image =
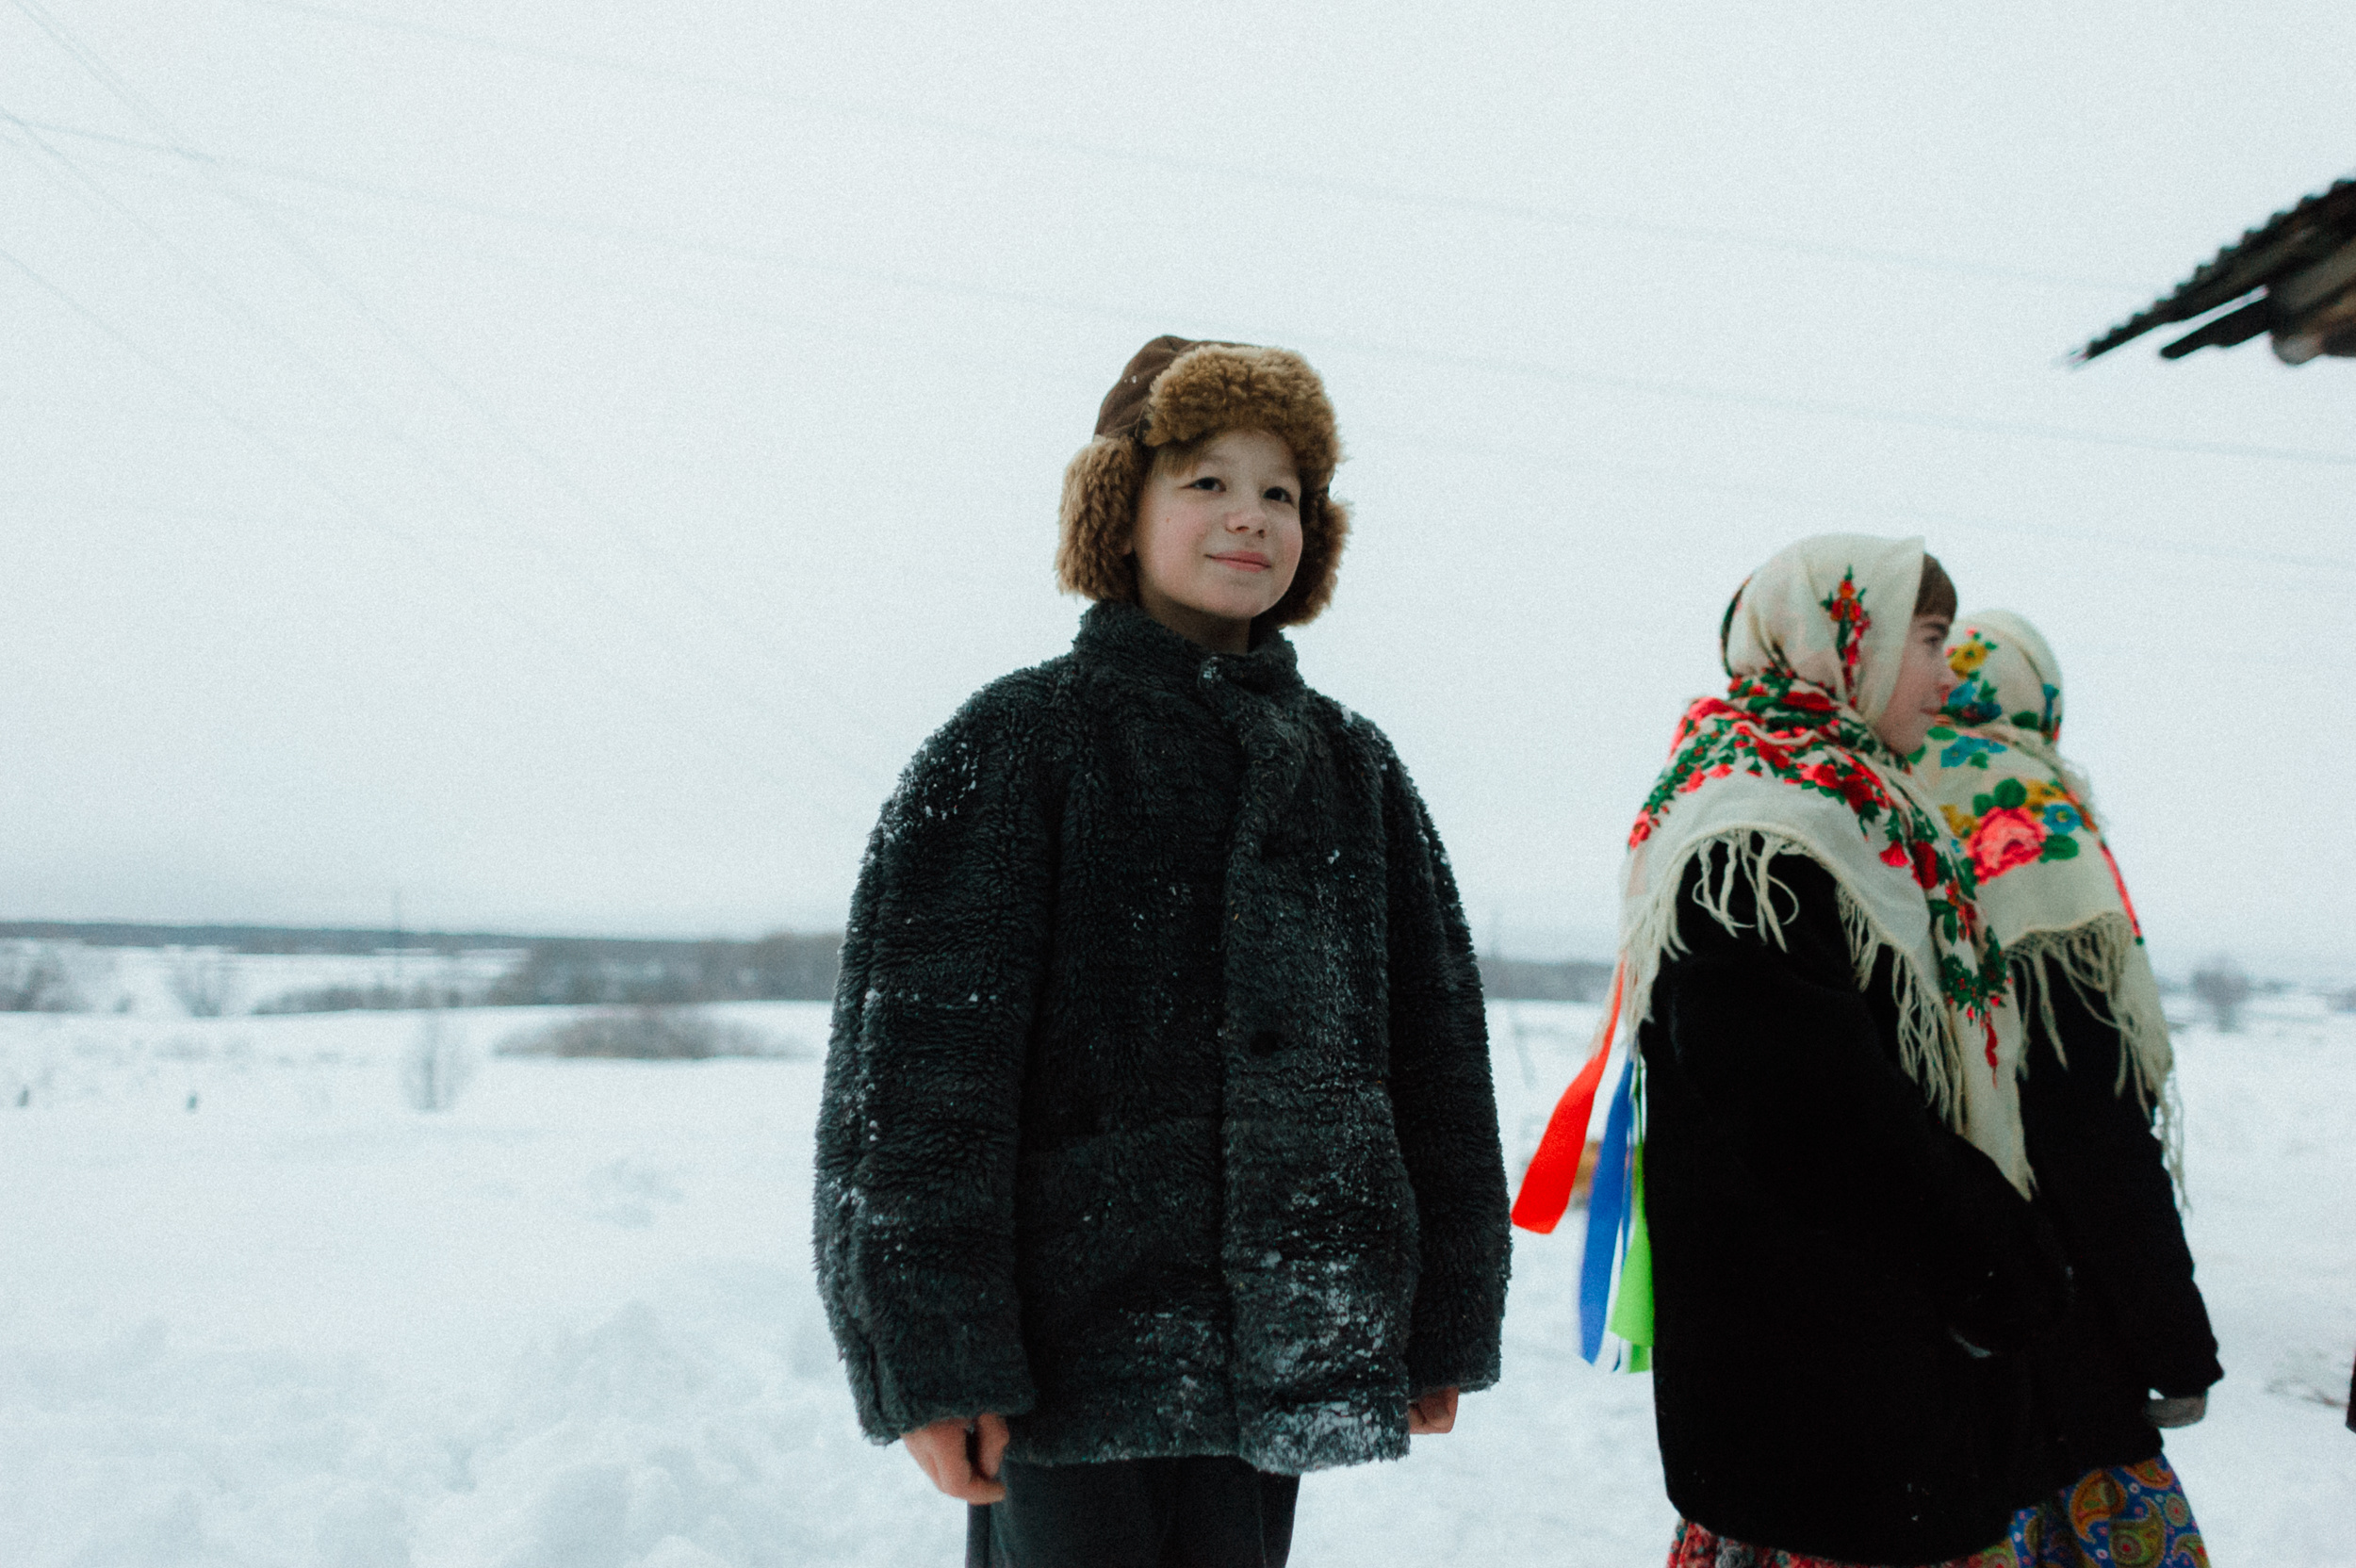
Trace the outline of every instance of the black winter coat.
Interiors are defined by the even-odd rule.
[[[993,1411],[1012,1416],[1012,1458],[1042,1464],[1232,1453],[1267,1471],[1294,1472],[1403,1454],[1406,1401],[1428,1389],[1495,1382],[1509,1250],[1504,1181],[1478,975],[1449,869],[1422,803],[1378,729],[1304,686],[1281,635],[1240,656],[1210,655],[1125,604],[1090,609],[1070,654],[984,688],[912,760],[872,838],[846,934],[819,1128],[815,1226],[819,1279],[866,1432],[880,1442],[940,1418]]]
[[[2116,1088],[2122,1041],[2114,1024],[2095,1012],[2049,962],[2038,983],[2048,990],[2060,1037],[2060,1053],[2040,1007],[2029,1006],[2029,1049],[2021,1096],[2024,1127],[2040,1205],[2052,1218],[2072,1264],[2078,1290],[2067,1315],[2035,1350],[2040,1404],[2046,1409],[2056,1466],[2069,1476],[2148,1460],[2162,1451],[2161,1434],[2145,1413],[2149,1395],[2187,1396],[2203,1392],[2223,1375],[2151,1113]]]
[[[1886,967],[1863,988],[1855,978],[1831,875],[1812,860],[1786,854],[1772,863],[1798,907],[1781,912],[1786,947],[1730,932],[1693,903],[1698,862],[1678,892],[1685,954],[1663,964],[1639,1039],[1647,1072],[1646,1201],[1655,1272],[1655,1405],[1668,1495],[1686,1517],[1731,1539],[1852,1563],[1942,1562],[1989,1546],[2004,1535],[2011,1513],[2058,1478],[2037,1471],[2021,1342],[2059,1311],[2067,1272],[2033,1210],[1987,1157],[1943,1124],[1899,1066],[1897,1009]],[[1748,926],[1754,911],[1743,877],[1732,912]]]

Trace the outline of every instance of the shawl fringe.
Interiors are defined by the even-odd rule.
[[[1964,1075],[1968,1054],[1961,1042],[1955,1039],[1949,1013],[1937,982],[1923,972],[1909,951],[1890,940],[1877,930],[1867,910],[1844,884],[1837,884],[1839,907],[1851,956],[1854,974],[1861,990],[1869,988],[1884,951],[1892,955],[1891,978],[1899,1013],[1899,1037],[1903,1070],[1927,1093],[1934,1110],[1957,1133],[1965,1131]]]
[[[2053,1008],[2050,975],[2057,972],[2093,1015],[2114,1025],[2123,1045],[2113,1092],[2124,1095],[2132,1085],[2139,1106],[2152,1113],[2180,1197],[2184,1189],[2181,1108],[2172,1072],[2173,1054],[2160,994],[2134,924],[2123,912],[2107,912],[2068,930],[2032,932],[2020,937],[2005,950],[2011,977],[2024,1012],[2036,1007],[2059,1060],[2068,1065]]]
[[[1925,1093],[1935,1113],[1958,1134],[1965,1130],[1964,1071],[1967,1054],[1954,1036],[1950,1016],[1935,976],[1922,973],[1921,962],[1909,947],[1884,932],[1835,867],[1800,841],[1761,827],[1742,827],[1693,841],[1664,872],[1657,885],[1667,890],[1682,886],[1687,864],[1699,858],[1702,870],[1692,895],[1693,904],[1733,935],[1755,933],[1779,949],[1787,948],[1783,923],[1796,909],[1796,898],[1773,873],[1773,860],[1785,854],[1813,860],[1833,874],[1854,976],[1861,989],[1869,988],[1887,953],[1898,1008],[1902,1069]],[[1663,962],[1687,951],[1677,929],[1677,901],[1673,893],[1649,901],[1623,936],[1640,1021],[1650,1014],[1652,986]],[[1747,883],[1756,920],[1745,923],[1733,911],[1734,894]]]

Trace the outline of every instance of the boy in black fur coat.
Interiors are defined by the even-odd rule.
[[[871,841],[848,926],[819,1128],[815,1228],[820,1282],[867,1434],[904,1442],[942,1491],[970,1502],[969,1563],[1031,1567],[1283,1562],[1301,1472],[1404,1454],[1410,1433],[1447,1431],[1460,1393],[1496,1381],[1508,1258],[1507,1203],[1477,972],[1452,877],[1425,808],[1378,729],[1301,683],[1283,627],[1311,619],[1329,599],[1348,518],[1326,492],[1340,449],[1322,384],[1288,351],[1162,337],[1133,358],[1066,477],[1056,569],[1064,587],[1095,599],[1070,654],[986,686],[911,761]]]

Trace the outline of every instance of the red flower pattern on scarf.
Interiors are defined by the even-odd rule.
[[[1977,879],[1983,881],[1992,880],[2016,866],[2037,860],[2049,833],[2036,813],[2023,808],[1997,808],[1983,815],[1971,840],[1970,851]]]
[[[1940,986],[1949,1003],[1973,1025],[1986,1027],[1993,1053],[1992,1007],[2003,992],[2004,963],[2000,946],[1979,921],[1974,898],[1981,872],[1940,825],[1910,801],[1892,795],[1865,758],[1897,770],[1905,765],[1855,713],[1821,689],[1779,671],[1734,679],[1724,697],[1706,697],[1692,704],[1680,720],[1671,759],[1630,830],[1630,848],[1649,841],[1678,799],[1738,772],[1833,796],[1855,813],[1861,832],[1885,840],[1878,859],[1909,874],[1924,893],[1935,929],[1952,949],[1941,964]],[[1837,625],[1856,625],[1860,639],[1866,617],[1853,589],[1824,601]]]
[[[1853,703],[1857,697],[1857,681],[1866,634],[1873,624],[1856,587],[1853,571],[1844,573],[1842,581],[1831,596],[1819,603],[1832,621],[1835,650],[1841,662],[1843,693]]]

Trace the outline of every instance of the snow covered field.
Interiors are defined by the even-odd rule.
[[[722,1564],[946,1564],[957,1560],[962,1518],[902,1457],[859,1438],[809,1275],[809,1159],[826,1010],[815,1004],[746,1004],[715,1012],[813,1050],[798,1059],[663,1064],[493,1058],[489,1047],[547,1017],[517,1009],[450,1014],[483,1058],[454,1110],[420,1115],[402,1102],[400,1067],[420,1025],[413,1014],[197,1019],[92,1015],[0,1016],[0,1560],[16,1568],[279,1564],[294,1568],[715,1568]],[[2194,1201],[2191,1234],[2230,1372],[2206,1422],[2169,1442],[2221,1567],[2346,1564],[2356,1559],[2356,1437],[2339,1426],[2356,1326],[2356,1019],[2284,997],[2258,1004],[2242,1035],[2182,1034]],[[1314,1477],[1304,1485],[1296,1563],[1658,1564],[1673,1516],[1660,1490],[1645,1380],[1595,1374],[1573,1352],[1576,1222],[1553,1238],[1519,1238],[1502,1388],[1467,1400],[1456,1434],[1419,1443],[1404,1463]],[[1525,1155],[1593,1021],[1588,1007],[1500,1003],[1491,1013],[1509,1148]]]

